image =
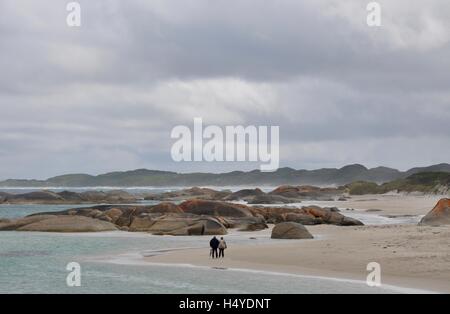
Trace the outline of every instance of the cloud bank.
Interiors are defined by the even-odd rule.
[[[1,49],[0,68],[0,178],[44,178],[67,172],[97,173],[143,167],[179,171],[225,171],[257,168],[257,164],[223,163],[174,163],[170,157],[170,131],[176,124],[191,125],[194,117],[202,117],[206,124],[229,125],[280,125],[280,165],[298,168],[338,167],[350,163],[362,163],[368,166],[384,165],[404,169],[415,166],[448,161],[450,136],[450,2],[445,0],[417,1],[379,1],[382,7],[382,27],[372,29],[366,25],[366,1],[356,0],[343,1],[333,0],[228,1],[184,0],[80,1],[82,25],[79,29],[66,26],[66,0],[3,0],[0,4],[0,45]]]

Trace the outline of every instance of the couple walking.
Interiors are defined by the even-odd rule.
[[[210,244],[211,250],[210,254],[214,260],[214,258],[224,257],[224,251],[227,247],[227,245],[223,237],[219,240],[214,236],[210,241]]]

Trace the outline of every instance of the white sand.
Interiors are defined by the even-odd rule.
[[[265,244],[233,246],[231,242],[226,252],[226,258],[222,260],[205,259],[205,249],[193,249],[173,252],[145,258],[149,262],[159,263],[188,264],[201,266],[249,269],[359,280],[365,280],[368,273],[366,267],[369,262],[376,262],[381,265],[382,283],[418,289],[450,293],[450,226],[442,227],[424,227],[405,225],[368,226],[358,227],[341,227],[325,225],[307,227],[316,239],[312,240],[297,240],[285,241],[273,240],[273,243]],[[348,202],[338,202],[340,207],[351,207],[358,210],[381,209],[381,214],[394,215],[425,215],[435,204],[440,197],[390,196],[365,196],[354,198]],[[270,237],[270,230],[265,233]],[[253,233],[247,233],[250,238]]]

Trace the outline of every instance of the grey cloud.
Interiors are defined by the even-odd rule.
[[[203,116],[206,123],[231,124],[279,125],[281,129],[282,164],[299,168],[343,165],[347,161],[404,168],[436,162],[448,162],[448,152],[442,144],[450,140],[448,121],[450,117],[450,26],[450,5],[446,0],[418,1],[380,1],[385,8],[385,22],[381,30],[365,27],[365,1],[308,0],[256,1],[182,1],[168,0],[96,1],[80,0],[82,11],[82,27],[76,30],[65,26],[67,1],[3,0],[0,5],[3,17],[0,23],[0,72],[0,177],[45,177],[67,172],[97,172],[142,167],[189,171],[248,169],[258,165],[240,164],[178,164],[170,161],[170,129],[177,124],[191,124],[194,116]],[[401,5],[409,5],[408,17]]]

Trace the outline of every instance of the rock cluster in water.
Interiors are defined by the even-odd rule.
[[[194,198],[207,200],[224,201],[244,201],[250,204],[279,204],[298,203],[304,200],[347,200],[344,196],[345,190],[338,188],[323,188],[311,186],[291,186],[285,185],[277,188],[272,191],[267,193],[258,188],[252,189],[243,189],[236,192],[232,192],[227,190],[219,191],[207,188],[200,188],[196,187],[182,190],[155,194],[145,196],[145,200],[172,201],[184,200],[188,198]]]
[[[120,190],[108,191],[95,191],[75,192],[71,191],[55,192],[48,190],[37,191],[28,193],[16,194],[0,192],[0,204],[84,204],[88,203],[93,204],[128,204],[137,203],[143,200],[168,201],[182,201],[193,198],[198,199],[220,201],[243,201],[249,204],[280,204],[299,203],[305,200],[344,200],[348,199],[344,195],[344,190],[337,188],[322,188],[310,186],[281,186],[267,193],[258,188],[254,189],[243,189],[236,192],[232,192],[228,190],[218,191],[213,189],[196,187],[174,191],[152,194],[131,194],[125,191]]]
[[[70,192],[72,191],[54,192],[47,190],[38,191],[20,194],[15,194],[0,192],[0,204],[68,204],[99,203],[134,203],[138,201],[138,197],[127,192],[119,190],[106,192],[100,191]]]
[[[66,232],[91,232],[96,231],[119,230],[134,232],[147,232],[159,235],[222,235],[227,233],[227,229],[234,228],[244,231],[255,231],[267,228],[268,223],[296,222],[306,225],[323,224],[330,224],[342,226],[362,225],[361,221],[344,216],[335,208],[324,208],[313,206],[299,208],[291,207],[257,207],[219,201],[213,201],[201,199],[190,199],[178,205],[170,202],[163,202],[157,205],[149,206],[125,205],[104,205],[54,212],[40,213],[13,220],[0,220],[0,230],[39,231]]]

